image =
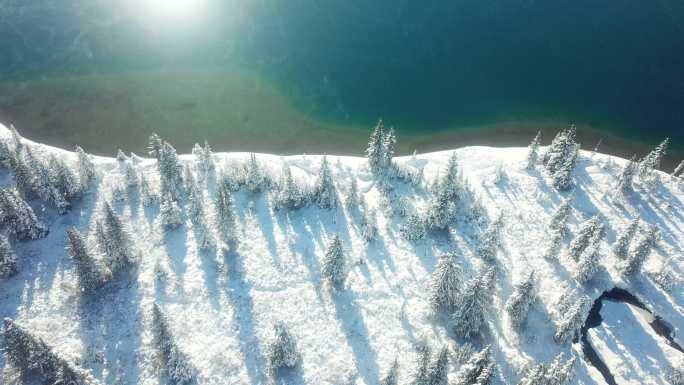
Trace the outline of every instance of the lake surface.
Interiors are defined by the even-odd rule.
[[[184,150],[205,137],[219,150],[242,150],[287,153],[309,152],[360,153],[370,128],[380,117],[398,129],[402,152],[435,150],[466,144],[525,145],[537,129],[544,129],[548,142],[553,131],[572,122],[578,123],[585,148],[592,148],[599,138],[606,137],[604,150],[622,155],[645,151],[666,136],[673,138],[673,159],[684,150],[684,2],[671,0],[602,2],[584,0],[544,2],[532,0],[437,0],[426,3],[413,1],[215,0],[63,0],[1,0],[0,9],[0,121],[13,122],[26,136],[66,147],[79,142],[94,153],[112,153],[119,147],[141,153],[148,133],[156,131]]]

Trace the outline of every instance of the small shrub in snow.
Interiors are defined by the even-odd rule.
[[[0,278],[8,278],[14,275],[18,272],[17,267],[17,259],[15,254],[8,239],[5,235],[0,234]]]
[[[387,374],[381,379],[380,384],[381,385],[398,385],[398,361],[395,359]]]
[[[290,368],[294,367],[299,363],[301,356],[298,350],[296,339],[290,332],[286,324],[282,322],[277,322],[274,327],[274,335],[273,340],[269,343],[267,355],[268,356],[270,369],[274,371],[280,368]]]
[[[96,234],[97,242],[101,250],[107,259],[110,270],[115,273],[126,268],[134,263],[134,259],[130,234],[119,217],[114,211],[109,203],[105,203],[102,218],[96,222]]]
[[[541,143],[541,130],[537,132],[537,133],[528,147],[528,152],[526,156],[526,168],[529,170],[534,168],[538,162],[539,154],[539,147]]]
[[[517,328],[521,327],[524,322],[531,307],[536,300],[536,294],[534,278],[534,269],[523,280],[514,286],[514,291],[505,304],[505,308],[510,318],[512,325]]]
[[[457,336],[464,337],[468,337],[479,334],[485,326],[486,322],[485,318],[487,309],[491,301],[493,284],[494,284],[495,272],[494,268],[489,268],[475,277],[470,279],[466,284],[454,306],[455,310],[451,316],[453,330]]]
[[[489,385],[495,376],[496,365],[492,358],[489,345],[481,351],[475,354],[468,360],[466,364],[461,367],[456,376],[455,385]]]
[[[635,217],[626,229],[624,229],[620,232],[620,236],[618,237],[612,250],[614,256],[618,259],[623,260],[627,258],[629,250],[630,245],[636,233],[639,228],[639,224],[640,220],[639,217]]]
[[[441,256],[435,270],[432,275],[430,290],[430,304],[434,311],[445,311],[450,312],[454,310],[459,298],[462,282],[462,270],[456,261],[456,256],[453,252]]]
[[[74,228],[72,228],[67,231],[67,252],[74,262],[76,267],[79,284],[82,292],[89,293],[102,286],[105,282],[105,277],[95,260],[92,256],[86,241],[79,231]]]
[[[196,371],[190,364],[184,353],[178,348],[173,337],[166,316],[155,303],[152,310],[152,324],[153,342],[160,354],[163,370],[168,378],[170,384],[179,385],[187,385],[195,382],[196,376]]]
[[[330,169],[326,157],[324,156],[320,167],[318,176],[312,191],[312,201],[322,208],[333,208],[337,206],[337,194]]]
[[[172,230],[177,228],[182,225],[181,211],[178,205],[172,198],[169,194],[166,194],[162,199],[160,206],[160,210],[161,222],[162,228],[166,230]]]
[[[228,242],[236,240],[236,220],[233,205],[232,195],[229,182],[223,178],[218,187],[214,202],[216,213],[216,224],[221,238]]]
[[[578,231],[576,236],[570,244],[569,254],[573,260],[578,261],[583,252],[592,244],[592,240],[600,240],[602,237],[605,230],[603,224],[597,215],[582,223]]]
[[[4,188],[0,188],[0,229],[3,229],[10,234],[21,240],[36,239],[44,237],[48,232],[47,227],[41,222],[37,218],[32,209],[24,199],[22,199],[16,189]]]
[[[554,335],[554,339],[558,344],[563,344],[572,339],[577,335],[584,322],[584,317],[588,301],[585,297],[580,297],[561,309],[560,319],[556,322],[556,331]]]
[[[425,226],[421,217],[417,213],[409,216],[403,226],[401,227],[400,232],[403,238],[410,241],[416,241],[424,238],[426,233]]]
[[[653,249],[656,245],[660,238],[660,232],[657,226],[652,225],[641,237],[636,245],[630,250],[629,254],[625,260],[619,262],[617,267],[621,274],[625,277],[638,273],[641,269],[645,261]]]
[[[327,248],[323,261],[321,274],[325,282],[329,283],[332,287],[339,287],[343,285],[346,277],[346,261],[343,248],[342,243],[338,234],[335,234]]]

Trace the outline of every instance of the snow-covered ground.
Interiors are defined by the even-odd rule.
[[[268,382],[264,353],[275,322],[283,320],[298,339],[302,365],[281,379],[290,384],[377,384],[396,358],[399,364],[400,384],[410,384],[417,356],[416,346],[426,343],[436,350],[444,344],[461,345],[465,340],[454,337],[444,322],[430,315],[428,285],[440,254],[455,250],[467,279],[484,263],[476,254],[477,235],[482,231],[469,221],[459,219],[446,234],[434,234],[414,243],[403,239],[399,231],[405,219],[400,216],[389,216],[380,208],[381,194],[364,158],[327,156],[339,195],[344,198],[354,177],[369,207],[377,209],[378,237],[368,244],[361,236],[359,214],[340,207],[332,210],[309,207],[291,211],[273,209],[271,193],[234,193],[238,225],[238,241],[235,249],[199,252],[189,219],[178,230],[162,231],[157,207],[144,207],[137,192],[127,193],[120,200],[112,199],[125,177],[115,158],[95,158],[101,181],[64,216],[33,201],[34,211],[49,224],[50,234],[43,239],[14,243],[20,259],[19,274],[0,283],[0,316],[12,318],[48,343],[54,350],[92,372],[102,383],[127,385],[160,383],[150,328],[152,303],[157,303],[167,314],[178,346],[187,354],[202,384],[256,384]],[[616,177],[626,160],[583,151],[574,173],[576,186],[571,193],[557,193],[541,168],[525,170],[525,148],[466,147],[456,150],[460,169],[492,218],[503,213],[502,246],[499,250],[495,295],[487,317],[488,331],[469,342],[478,348],[491,344],[498,368],[497,383],[516,384],[528,364],[551,361],[560,351],[578,355],[574,383],[603,384],[603,377],[583,359],[579,344],[558,345],[553,339],[560,301],[571,295],[586,295],[593,299],[615,285],[628,289],[673,326],[680,345],[684,343],[680,335],[684,327],[684,285],[678,279],[669,292],[662,291],[644,271],[631,280],[621,279],[609,247],[634,216],[661,227],[662,239],[645,263],[646,272],[657,271],[668,257],[673,275],[684,278],[684,186],[663,173],[655,190],[639,187],[622,202],[614,200]],[[65,253],[65,231],[73,225],[85,234],[94,232],[94,220],[104,202],[112,201],[132,233],[141,258],[136,272],[103,288],[96,298],[81,299],[72,261]],[[618,383],[664,383],[663,370],[677,354],[651,333],[626,305],[605,303],[602,314],[607,324],[591,331],[590,339],[618,379]],[[573,196],[570,232],[563,242],[566,249],[581,222],[598,213],[608,229],[603,244],[602,270],[589,284],[580,285],[572,278],[576,263],[565,256],[557,264],[541,258],[549,240],[548,221],[553,210],[565,196]],[[430,196],[427,185],[444,169],[452,151],[395,158],[396,163],[423,170],[425,181],[418,186],[392,181],[397,197],[407,197],[411,209],[422,210]],[[531,268],[536,271],[538,298],[521,332],[513,328],[503,307],[514,286]],[[345,289],[333,294],[321,280],[321,260],[332,235],[340,234],[350,269]],[[310,155],[283,157],[257,154],[260,165],[277,177],[286,161],[299,182],[312,184],[323,157]],[[218,172],[248,159],[249,153],[214,154]],[[146,158],[135,166],[152,181],[158,180],[155,161]],[[42,149],[74,162],[75,154],[41,145]],[[211,218],[214,187],[209,185],[204,192]],[[8,171],[0,168],[0,185],[12,183]],[[459,369],[454,362],[448,370],[452,378]],[[9,131],[0,125],[0,137],[9,137]],[[194,156],[183,155],[181,161],[194,163]],[[502,167],[504,178],[497,178],[496,168]]]

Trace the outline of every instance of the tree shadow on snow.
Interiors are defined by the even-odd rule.
[[[182,283],[184,275],[187,268],[186,260],[187,252],[187,228],[185,223],[178,228],[171,230],[164,231],[164,247],[171,266],[175,274],[178,287],[182,292],[183,289]]]

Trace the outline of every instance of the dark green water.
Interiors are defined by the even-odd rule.
[[[169,12],[160,0],[85,1],[0,0],[0,74],[2,78],[26,80],[87,74],[114,74],[134,70],[220,68],[224,66],[240,66],[275,84],[297,109],[322,122],[351,127],[368,127],[381,116],[396,126],[400,133],[427,135],[434,132],[459,131],[459,127],[489,125],[519,121],[573,122],[594,127],[623,138],[650,144],[670,135],[677,150],[684,147],[684,3],[680,1],[498,0],[371,1],[269,0],[253,1],[167,0],[185,4],[183,9]],[[13,102],[3,106],[11,117]]]

